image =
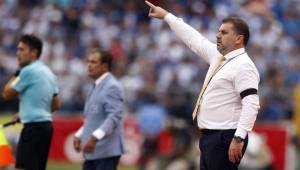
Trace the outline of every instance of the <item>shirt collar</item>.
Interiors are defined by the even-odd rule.
[[[239,55],[245,52],[245,49],[244,48],[241,48],[234,50],[228,53],[224,56],[226,59],[227,60]]]
[[[105,73],[99,77],[99,78],[95,80],[95,84],[96,86],[100,84],[100,83],[111,73],[107,72]]]
[[[36,60],[32,62],[28,65],[35,65],[41,63],[42,63],[42,61],[38,60]]]

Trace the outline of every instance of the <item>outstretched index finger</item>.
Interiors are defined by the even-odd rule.
[[[156,6],[148,1],[145,1],[145,2],[149,7],[153,8],[157,7]]]

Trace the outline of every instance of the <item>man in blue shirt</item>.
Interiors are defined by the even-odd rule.
[[[17,149],[16,158],[16,169],[42,170],[46,169],[47,160],[51,142],[53,131],[52,122],[52,117],[51,113],[56,110],[58,110],[61,104],[58,95],[58,89],[57,78],[53,73],[39,58],[42,51],[42,41],[33,35],[23,35],[20,39],[18,44],[17,53],[20,70],[15,75],[6,85],[2,95],[5,100],[10,100],[19,96],[20,101],[19,106],[19,113],[15,116],[14,121],[21,121],[24,125],[20,137]]]

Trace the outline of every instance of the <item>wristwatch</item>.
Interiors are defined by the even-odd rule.
[[[237,143],[241,143],[245,141],[245,139],[244,139],[239,136],[234,136],[233,138]]]

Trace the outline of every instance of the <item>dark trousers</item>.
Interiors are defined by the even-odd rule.
[[[230,144],[233,138],[234,134],[236,130],[235,129],[225,130],[213,130],[203,129],[205,130],[201,130],[201,134],[199,142],[200,152],[201,150],[200,165],[200,170],[237,170],[240,162],[236,163],[230,163],[228,153]],[[245,151],[248,143],[248,138],[247,136],[244,146],[243,151],[243,155]]]
[[[120,156],[115,156],[117,157],[112,157],[100,159],[92,160],[85,160],[83,166],[83,170],[117,170],[117,166],[120,158]]]
[[[47,162],[49,150],[50,148],[53,131],[52,123],[48,121],[46,122],[39,122],[25,123],[20,136],[19,142],[17,147],[16,158],[16,168],[20,169],[31,170],[45,170]]]

